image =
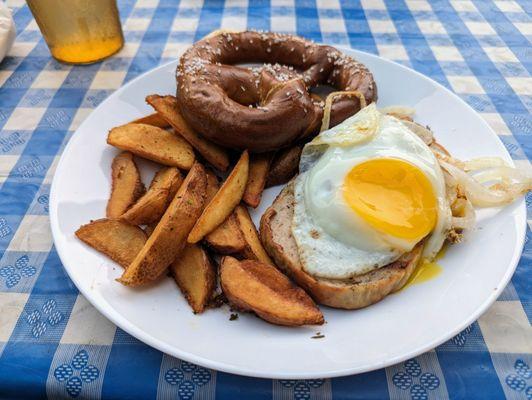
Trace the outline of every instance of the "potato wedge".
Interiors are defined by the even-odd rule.
[[[212,232],[205,236],[205,241],[208,246],[218,253],[224,255],[228,255],[243,252],[246,247],[246,242],[237,222],[236,216],[233,212],[225,221]]]
[[[178,191],[151,235],[142,249],[118,281],[128,286],[140,286],[156,279],[162,275],[185,246],[187,236],[203,210],[206,186],[206,176],[204,166],[195,162]]]
[[[115,157],[112,163],[112,184],[111,193],[106,210],[106,216],[109,218],[116,218],[123,214],[136,200],[144,194],[145,188],[141,180],[140,174],[136,165],[133,159],[133,155],[129,152],[122,152]]]
[[[150,224],[160,220],[170,202],[171,202],[183,180],[181,174],[177,168],[173,167],[168,167],[162,169],[156,173],[151,183],[148,191],[132,206],[120,217],[120,219],[133,225],[139,225]]]
[[[274,186],[286,183],[297,174],[299,167],[299,162],[302,150],[302,145],[298,145],[280,151],[273,159],[266,183],[266,187]]]
[[[272,153],[265,153],[261,154],[255,154],[250,157],[249,176],[245,191],[243,197],[243,202],[251,207],[255,208],[259,205],[269,172],[270,165],[272,158]]]
[[[227,255],[222,261],[220,269],[220,278],[222,290],[231,304],[244,311],[252,311],[261,318],[274,324],[290,326],[313,325],[320,325],[324,323],[323,315],[312,299],[300,288],[295,285],[283,274],[273,266],[253,260],[247,260],[239,261]]]
[[[155,126],[160,128],[165,129],[170,127],[170,124],[156,112],[140,118],[139,118],[135,120],[131,121],[131,123],[140,123]]]
[[[127,268],[146,243],[147,237],[144,231],[138,227],[117,220],[105,219],[100,219],[81,226],[75,233],[78,238],[90,246],[109,257],[123,267]]]
[[[190,243],[196,243],[226,220],[228,216],[232,213],[235,207],[240,201],[244,192],[248,178],[249,164],[249,156],[247,151],[244,151],[239,160],[227,178],[218,191],[207,205],[189,235],[187,241]]]
[[[107,143],[121,149],[130,151],[139,156],[168,166],[172,166],[187,170],[191,168],[195,158],[192,147],[181,136],[157,127],[145,124],[135,123],[112,128],[108,134]]]
[[[207,184],[206,187],[206,204],[209,204],[210,202],[214,197],[218,191],[220,187],[220,185],[219,181],[217,177],[212,171],[211,169],[206,169]]]
[[[229,166],[229,158],[226,151],[218,145],[205,139],[191,129],[181,115],[178,110],[177,102],[174,96],[168,96],[150,95],[146,97],[147,103],[151,105],[173,128],[177,133],[181,135],[211,164],[217,169],[221,171],[226,171]]]
[[[240,205],[235,208],[235,213],[238,225],[243,235],[246,245],[242,252],[243,258],[257,260],[267,264],[274,265],[273,261],[269,257],[261,242],[256,228],[250,216],[246,206]]]
[[[236,221],[236,218],[233,212],[226,220],[211,232],[205,236],[205,241],[210,248],[221,254],[232,254],[240,252],[244,250],[246,244]],[[207,169],[207,191],[206,204],[209,204],[212,199],[219,189],[219,184],[218,180],[214,174]]]
[[[206,251],[200,246],[196,244],[188,244],[176,259],[170,266],[170,270],[173,277],[191,307],[195,313],[202,313],[213,295],[216,284],[216,270]]]

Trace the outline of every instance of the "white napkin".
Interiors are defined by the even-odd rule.
[[[11,12],[8,8],[5,3],[0,0],[0,63],[11,48],[16,36],[16,30],[14,22],[12,16]]]

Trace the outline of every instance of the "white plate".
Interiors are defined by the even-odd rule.
[[[273,378],[316,378],[347,375],[382,368],[428,351],[447,340],[478,318],[499,295],[509,280],[519,259],[525,236],[525,201],[519,201],[502,210],[485,210],[479,214],[478,228],[464,243],[452,247],[441,262],[443,274],[423,284],[415,285],[363,310],[343,311],[322,307],[327,323],[320,327],[285,328],[268,324],[251,315],[241,314],[238,320],[229,322],[229,308],[208,311],[201,315],[194,316],[173,281],[167,279],[142,290],[129,289],[114,281],[121,273],[120,267],[76,239],[73,233],[80,225],[104,216],[110,185],[110,164],[117,151],[105,143],[108,129],[151,112],[143,100],[148,93],[171,94],[175,93],[174,72],[177,61],[145,73],[118,90],[100,105],[81,125],[68,144],[59,162],[52,186],[50,216],[55,244],[66,271],[84,296],[102,313],[117,325],[140,340],[166,353],[210,368],[243,375]],[[345,51],[366,64],[374,72],[379,92],[379,106],[403,104],[415,107],[418,120],[434,129],[438,140],[458,158],[492,155],[511,160],[503,145],[482,118],[465,103],[442,86],[407,68],[371,55],[346,49]],[[257,222],[280,188],[265,191],[260,209],[252,215]],[[318,331],[326,336],[321,339],[311,339]]]

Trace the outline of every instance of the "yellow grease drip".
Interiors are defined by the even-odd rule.
[[[444,246],[439,252],[436,256],[434,260],[430,262],[424,259],[421,263],[419,263],[415,270],[401,290],[402,290],[412,285],[423,283],[433,279],[440,275],[442,271],[442,267],[436,262],[443,258],[447,250],[447,246]]]

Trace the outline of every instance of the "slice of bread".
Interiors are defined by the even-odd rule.
[[[292,180],[282,191],[271,206],[266,211],[262,217],[260,227],[261,239],[265,248],[280,269],[301,286],[318,303],[336,308],[351,309],[356,309],[368,306],[381,300],[389,294],[402,288],[415,269],[421,257],[422,249],[422,244],[417,245],[411,252],[405,254],[398,260],[386,266],[362,275],[344,280],[337,280],[316,278],[303,271],[299,258],[297,246],[291,232],[291,227],[294,205],[294,184]]]

